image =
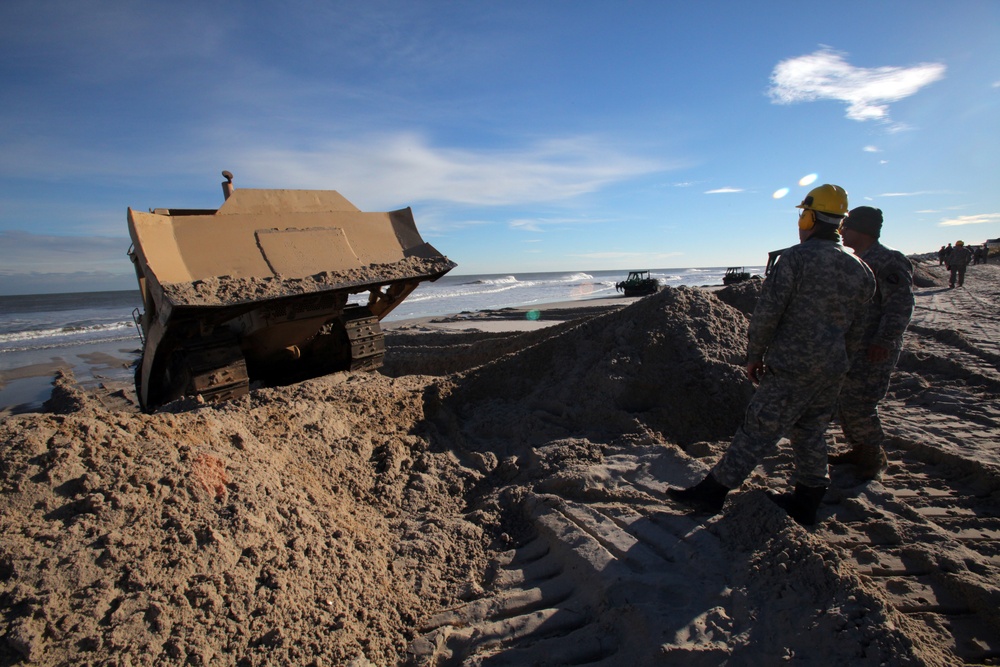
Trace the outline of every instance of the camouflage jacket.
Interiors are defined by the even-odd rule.
[[[912,315],[914,304],[912,289],[912,266],[909,260],[900,252],[876,242],[861,255],[861,259],[866,263],[875,275],[876,283],[876,294],[866,309],[863,345],[876,344],[891,350],[899,349],[902,345],[903,335]]]
[[[963,267],[968,265],[972,258],[972,253],[966,246],[954,246],[946,259],[946,264],[950,267]]]
[[[860,348],[864,331],[864,316],[867,304],[875,292],[875,281],[871,270],[840,243],[835,241],[811,238],[784,251],[765,282],[748,330],[748,363],[759,361],[776,370],[805,375],[846,373],[850,366],[850,359]]]

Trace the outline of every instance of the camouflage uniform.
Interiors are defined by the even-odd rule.
[[[843,384],[840,394],[838,414],[845,437],[852,446],[870,447],[874,445],[879,452],[885,438],[878,412],[878,404],[885,396],[902,347],[903,335],[912,315],[914,304],[912,289],[912,265],[902,253],[876,242],[862,254],[861,258],[876,275],[876,296],[868,305],[864,319],[864,333],[860,352],[855,358]],[[870,362],[865,352],[873,344],[889,350],[889,357],[881,362]]]
[[[963,286],[967,266],[971,258],[971,251],[965,245],[953,247],[946,263],[950,271],[950,287],[955,287],[957,277],[959,286]]]
[[[713,469],[712,476],[725,487],[737,488],[762,458],[785,436],[790,438],[794,452],[797,482],[808,487],[829,486],[825,431],[834,410],[841,383],[850,366],[850,360],[862,341],[864,308],[876,289],[872,271],[839,242],[813,237],[785,251],[765,283],[749,327],[748,363],[763,361],[767,368],[745,414],[745,419],[722,458]]]

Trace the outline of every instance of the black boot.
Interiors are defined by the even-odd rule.
[[[726,496],[730,490],[717,481],[710,472],[703,480],[693,487],[685,489],[668,488],[667,493],[673,499],[703,512],[714,514],[720,512],[724,504]]]
[[[830,465],[849,464],[858,464],[862,459],[862,447],[855,445],[850,450],[837,454],[832,454],[828,456],[828,462]]]
[[[856,466],[856,476],[864,480],[871,480],[879,478],[887,466],[887,458],[881,446],[857,445],[845,453],[828,456],[829,465],[851,464]]]
[[[816,514],[826,491],[826,487],[809,487],[797,483],[793,492],[779,495],[768,493],[769,497],[779,506],[786,511],[791,518],[801,525],[810,527],[816,523]]]

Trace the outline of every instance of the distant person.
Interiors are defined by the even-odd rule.
[[[989,247],[987,243],[984,243],[982,247],[982,263],[987,265],[989,257]]]
[[[903,335],[913,313],[914,301],[912,290],[912,264],[902,253],[879,243],[883,219],[882,210],[863,205],[851,210],[841,227],[844,245],[853,249],[875,274],[876,292],[866,309],[861,350],[853,359],[840,391],[837,414],[845,437],[851,447],[849,452],[829,457],[830,464],[855,464],[858,477],[865,480],[876,479],[887,465],[883,444],[885,437],[878,411],[878,404],[886,395],[890,380],[902,348]]]
[[[944,264],[951,246],[950,247],[950,242],[947,247],[943,245],[939,250],[938,254],[939,262],[939,266]]]
[[[956,287],[956,278],[959,287],[963,287],[966,270],[972,256],[970,249],[965,246],[963,241],[958,240],[949,255],[947,263],[950,273],[950,288]]]
[[[765,281],[748,329],[747,375],[758,388],[728,449],[703,481],[688,489],[668,489],[670,497],[704,512],[719,513],[730,490],[739,487],[760,461],[786,435],[791,441],[795,463],[795,492],[770,497],[800,524],[812,525],[829,482],[825,432],[834,411],[841,383],[860,344],[866,305],[876,291],[874,277],[869,268],[842,245],[838,228],[848,209],[846,192],[839,186],[826,184],[813,189],[799,206],[799,244],[785,250]]]

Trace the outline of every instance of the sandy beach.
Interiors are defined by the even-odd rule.
[[[948,289],[944,269],[929,261],[917,263],[916,309],[882,414],[890,438],[888,471],[879,481],[859,482],[846,467],[836,469],[816,527],[803,530],[762,492],[781,487],[792,471],[791,452],[781,445],[715,517],[696,516],[667,499],[666,488],[699,480],[729,442],[753,390],[742,371],[747,325],[760,284],[755,280],[722,289],[668,288],[647,298],[604,299],[425,318],[386,326],[387,359],[381,372],[335,374],[287,387],[261,389],[219,406],[180,401],[153,415],[140,413],[128,383],[60,377],[44,412],[0,415],[0,615],[0,665],[732,665],[1000,665],[1000,265],[972,265],[962,289]],[[834,451],[845,446],[835,423],[827,434]]]

